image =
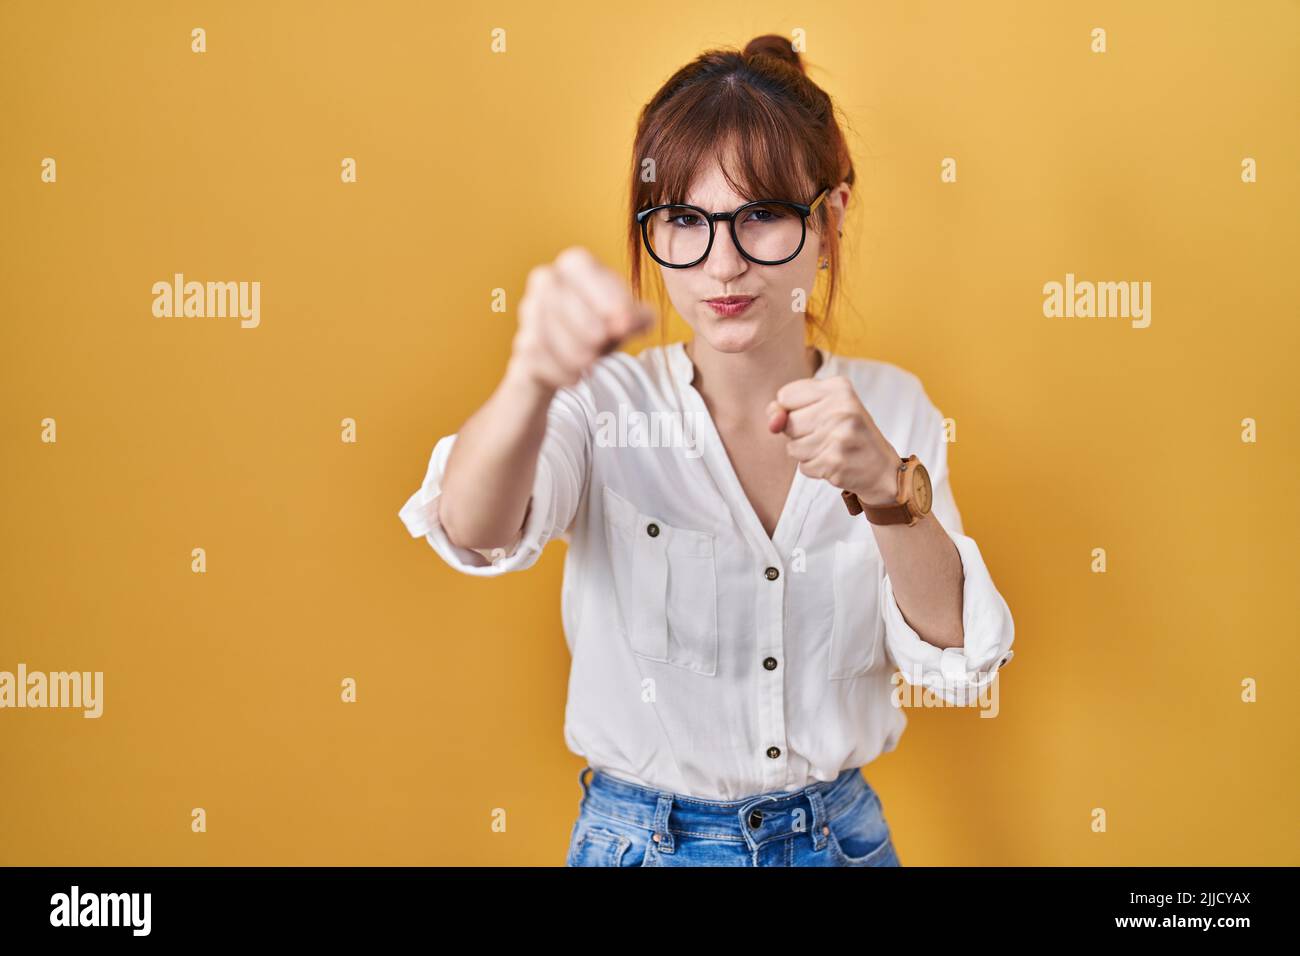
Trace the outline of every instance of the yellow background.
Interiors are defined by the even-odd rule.
[[[860,183],[850,213],[840,352],[882,358],[916,372],[958,433],[949,451],[957,503],[1016,619],[1016,657],[1001,676],[1000,717],[916,708],[898,750],[868,765],[904,864],[1298,864],[1296,497],[1299,9],[1295,3],[664,3],[80,3],[0,5],[0,445],[3,467],[0,669],[105,671],[105,712],[0,710],[0,864],[561,864],[577,806],[581,766],[561,739],[568,661],[558,614],[564,544],[552,544],[532,571],[491,581],[456,574],[397,520],[438,436],[457,430],[504,370],[527,270],[576,243],[621,269],[629,154],[637,111],[673,70],[707,47],[805,29],[810,72],[846,113]],[[191,279],[262,282],[261,327],[241,330],[237,319],[153,318],[151,284],[177,272]],[[1070,272],[1081,279],[1152,282],[1152,321],[1044,318],[1042,286]],[[958,183],[939,182],[942,157],[958,159]],[[356,157],[359,182],[340,183],[340,160]],[[358,679],[358,703],[340,703],[342,678]],[[491,28],[507,29],[507,53],[490,53]],[[1094,26],[1108,30],[1108,53],[1089,51]],[[1258,160],[1258,183],[1240,182],[1244,156]],[[1108,573],[1089,571],[1093,547],[1108,551]],[[1245,416],[1258,420],[1258,444],[1239,440]],[[207,809],[208,832],[191,833],[191,808]],[[190,572],[193,547],[207,549],[207,574]],[[57,420],[57,445],[39,441],[44,417]],[[341,419],[358,421],[358,443],[340,441]],[[45,156],[57,159],[57,184],[39,180]],[[1258,681],[1258,703],[1240,701],[1242,679]],[[190,52],[195,26],[207,29],[207,53]],[[490,311],[495,287],[508,291],[508,313]],[[1095,807],[1107,811],[1107,833],[1090,830]],[[493,808],[506,809],[506,833],[491,830]]]

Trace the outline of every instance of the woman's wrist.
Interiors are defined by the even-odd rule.
[[[871,488],[854,492],[862,505],[875,507],[896,504],[898,493],[898,472],[897,468],[892,468],[881,476]]]
[[[537,405],[545,407],[549,405],[557,389],[535,376],[517,355],[512,355],[509,361],[499,389],[524,408]]]

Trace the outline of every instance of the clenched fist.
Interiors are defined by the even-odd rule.
[[[825,479],[837,488],[854,492],[864,504],[892,504],[897,492],[898,453],[883,435],[861,402],[851,382],[842,375],[822,379],[808,378],[791,381],[779,389],[775,400],[768,405],[769,429],[774,433],[784,433],[788,438],[787,453],[799,461],[799,470],[809,477]]]
[[[575,384],[597,359],[618,347],[622,342],[651,328],[655,316],[650,306],[635,299],[627,283],[584,248],[575,246],[562,251],[552,263],[531,269],[519,308],[519,327],[512,346],[510,372],[550,391]]]

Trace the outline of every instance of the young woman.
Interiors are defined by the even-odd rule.
[[[893,670],[957,703],[986,686],[1010,657],[1014,623],[972,539],[964,534],[948,478],[942,420],[916,375],[885,361],[849,358],[806,342],[810,333],[831,331],[806,308],[820,271],[827,272],[826,315],[834,301],[842,228],[855,174],[829,97],[805,76],[799,55],[780,37],[764,36],[737,51],[708,51],[674,75],[643,109],[634,146],[629,220],[630,286],[578,247],[529,273],[510,359],[497,389],[459,431],[436,442],[423,483],[399,512],[411,535],[425,537],[442,559],[467,574],[496,575],[529,568],[552,537],[568,541],[561,600],[563,625],[572,660],[565,728],[566,745],[584,758],[581,808],[570,836],[568,865],[900,865],[879,799],[858,768],[897,745],[907,718],[891,699]],[[648,329],[656,314],[640,301],[643,268],[657,272],[675,309],[694,330],[690,342],[653,345],[634,358],[615,346]]]

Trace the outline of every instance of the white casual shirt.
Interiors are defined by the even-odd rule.
[[[604,356],[577,384],[554,394],[524,526],[514,548],[492,552],[453,546],[438,519],[440,483],[456,434],[436,441],[422,485],[398,512],[411,536],[424,537],[445,562],[465,574],[491,576],[530,568],[553,537],[568,542],[560,609],[571,665],[564,729],[566,746],[596,768],[647,787],[715,800],[738,800],[764,792],[797,790],[894,749],[908,720],[891,699],[896,668],[909,683],[929,686],[950,702],[971,701],[1012,655],[1013,619],[972,538],[964,534],[949,480],[942,419],[916,375],[885,361],[840,356],[824,350],[815,377],[846,376],[885,437],[904,456],[915,452],[932,477],[933,513],[956,544],[964,570],[962,648],[940,648],[925,641],[909,626],[898,607],[870,522],[848,512],[838,488],[797,471],[771,539],[746,497],[693,379],[693,363],[681,343]]]

